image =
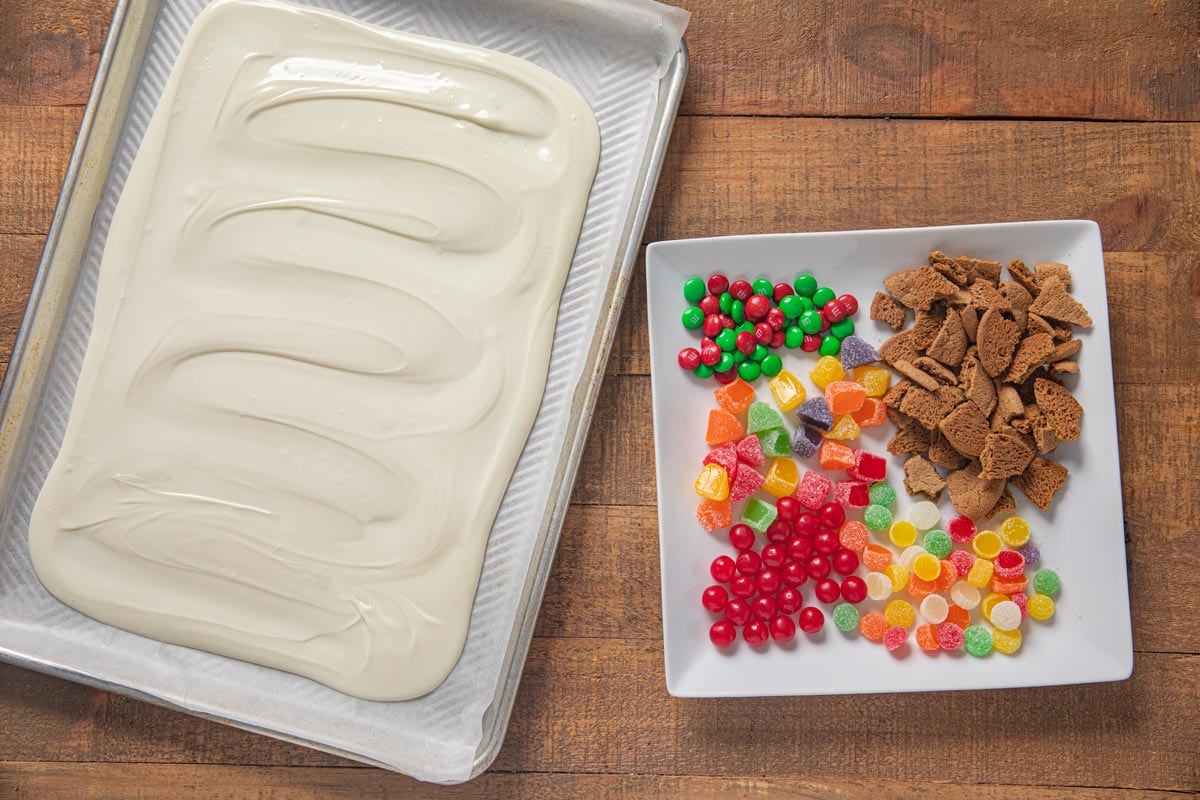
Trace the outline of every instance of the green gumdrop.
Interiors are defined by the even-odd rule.
[[[685,281],[683,288],[683,293],[686,300],[690,303],[698,303],[706,294],[706,286],[704,280],[699,277],[693,276]]]
[[[756,433],[775,428],[782,428],[784,423],[780,414],[768,403],[762,401],[753,402],[748,408],[746,433]]]
[[[872,484],[869,489],[869,498],[871,504],[889,508],[895,503],[897,496],[896,492],[890,485],[883,481],[879,481]]]
[[[939,559],[945,559],[950,553],[953,548],[953,541],[945,531],[934,529],[926,532],[921,543],[927,552]]]
[[[811,297],[817,289],[818,285],[816,279],[812,275],[806,274],[800,274],[795,278],[793,287],[797,295],[804,297]]]
[[[757,498],[750,498],[743,512],[742,522],[760,533],[765,531],[775,519],[777,515],[777,509],[773,504],[765,502]]]
[[[777,376],[782,369],[782,361],[780,357],[774,354],[768,354],[763,359],[760,364],[761,369],[764,375],[771,377]]]
[[[784,428],[776,428],[759,432],[758,436],[764,455],[770,457],[782,457],[790,454],[790,436]]]
[[[863,521],[869,529],[875,532],[879,532],[885,530],[891,525],[892,519],[891,512],[885,506],[872,504],[867,507],[864,511]]]
[[[827,335],[822,338],[819,348],[820,355],[825,356],[835,356],[840,352],[841,342],[835,336]]]
[[[843,632],[851,632],[857,629],[859,622],[859,613],[856,607],[849,603],[841,603],[833,610],[833,620],[836,627]]]
[[[1053,569],[1044,568],[1037,571],[1033,578],[1033,587],[1036,592],[1043,595],[1052,596],[1058,593],[1061,588],[1061,581],[1057,573]]]
[[[970,655],[981,658],[987,656],[992,651],[994,643],[992,634],[986,627],[975,625],[967,628],[964,633],[964,648]]]

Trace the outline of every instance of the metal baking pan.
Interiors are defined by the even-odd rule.
[[[0,394],[0,500],[3,504],[0,526],[0,622],[5,623],[5,605],[21,604],[11,587],[29,579],[27,558],[5,559],[5,552],[28,548],[13,521],[23,510],[13,488],[31,472],[46,468],[54,453],[36,452],[29,445],[41,414],[66,414],[70,407],[54,397],[47,411],[48,383],[79,285],[93,227],[101,214],[100,205],[141,70],[157,31],[156,17],[168,0],[119,0],[31,293]],[[491,765],[502,744],[595,405],[688,68],[687,47],[683,42],[661,68],[656,103],[634,178],[632,199],[616,226],[620,233],[611,270],[589,301],[599,310],[578,381],[570,397],[564,444],[555,455],[552,482],[536,535],[497,682],[482,718],[482,735],[467,773],[451,777],[416,775],[422,779],[451,783],[475,777]],[[71,663],[70,657],[52,658],[37,654],[23,637],[5,634],[0,623],[0,658],[6,662],[377,766],[412,771],[351,747],[275,729],[248,719],[210,713]],[[78,339],[78,331],[68,328],[67,334]]]

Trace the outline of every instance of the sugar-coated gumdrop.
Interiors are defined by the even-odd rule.
[[[824,435],[827,440],[844,441],[848,441],[858,438],[861,433],[861,431],[858,425],[850,414],[845,414],[836,418],[833,427],[827,432]]]
[[[898,649],[903,646],[908,636],[908,632],[904,627],[894,626],[886,630],[883,637],[883,642],[889,651],[893,651]]]
[[[947,526],[947,531],[950,537],[954,542],[961,543],[969,542],[976,535],[976,527],[974,523],[969,517],[959,516],[952,519]]]
[[[783,427],[783,421],[780,413],[764,402],[754,402],[748,407],[746,433],[758,433],[772,429]]]
[[[876,427],[883,425],[887,418],[886,414],[887,406],[880,399],[868,397],[857,411],[851,413],[852,417],[861,429]]]
[[[877,532],[885,530],[890,526],[892,518],[891,513],[887,507],[871,504],[864,511],[864,522],[870,530]]]
[[[874,544],[867,544],[862,551],[862,562],[868,569],[877,572],[881,572],[891,564],[892,558],[892,552],[882,545]]]
[[[744,429],[737,417],[724,409],[712,409],[709,413],[708,424],[706,435],[706,440],[709,445],[717,445],[737,440],[744,434]]]
[[[885,367],[865,365],[854,369],[852,374],[853,380],[863,386],[867,398],[882,398],[890,387],[891,377],[890,371]]]
[[[907,547],[901,552],[898,560],[906,569],[911,570],[916,558],[926,552],[922,546],[913,544]]]
[[[891,580],[893,591],[898,592],[903,590],[907,587],[911,574],[908,568],[904,565],[900,563],[893,563],[885,567],[883,571],[886,576]]]
[[[809,458],[814,455],[823,439],[820,432],[808,425],[800,425],[797,429],[792,442],[793,453],[799,458]]]
[[[763,476],[751,466],[742,463],[736,470],[730,488],[729,499],[734,502],[742,501],[763,487],[764,480]]]
[[[833,487],[833,497],[835,502],[848,508],[863,508],[869,504],[869,494],[868,485],[865,481],[857,480],[837,481]]]
[[[1021,620],[1021,612],[1019,606],[1011,600],[1005,600],[996,604],[991,610],[989,620],[994,628],[1003,631],[1011,631],[1019,627]]]
[[[979,558],[973,564],[965,579],[971,584],[981,589],[985,588],[990,584],[993,573],[994,567],[991,561],[983,558]]]
[[[869,498],[871,504],[878,505],[890,508],[895,503],[897,495],[895,489],[885,482],[880,481],[872,484],[869,489]]]
[[[953,651],[959,649],[964,644],[964,632],[962,627],[952,623],[948,622],[938,626],[938,641],[941,648],[947,651]]]
[[[1028,584],[1028,579],[1023,575],[1019,575],[1013,578],[1003,578],[999,576],[994,576],[991,583],[991,587],[993,592],[1009,595],[1019,592],[1023,592],[1026,588]]]
[[[714,390],[715,397],[720,407],[729,412],[736,415],[746,411],[755,399],[755,390],[751,385],[740,378],[735,378],[732,382]]]
[[[936,584],[932,581],[926,580],[914,573],[910,575],[907,587],[907,591],[913,599],[921,600],[933,593],[936,589]]]
[[[951,603],[948,609],[947,618],[946,622],[951,623],[965,630],[970,624],[970,612],[957,604]]]
[[[867,585],[868,596],[871,600],[880,601],[888,598],[893,594],[892,582],[886,575],[880,572],[869,572],[864,580]]]
[[[953,542],[950,536],[946,532],[939,529],[934,529],[925,533],[922,542],[925,549],[931,554],[940,559],[946,558],[951,552],[953,548]]]
[[[736,446],[731,442],[727,442],[711,450],[706,456],[703,461],[704,464],[717,464],[726,470],[727,474],[731,476],[735,471],[738,465],[738,460],[736,452]]]
[[[730,486],[728,476],[724,468],[716,464],[706,464],[702,469],[694,484],[695,492],[702,497],[712,500],[720,501],[728,499]]]
[[[888,602],[885,607],[884,614],[885,619],[890,626],[896,626],[907,628],[911,626],[915,621],[915,611],[911,603],[900,599],[895,599]]]
[[[913,573],[923,581],[931,582],[935,581],[940,574],[941,568],[940,560],[930,553],[927,552],[920,555],[914,560],[913,567]]]
[[[998,629],[993,632],[993,647],[995,651],[1005,655],[1013,655],[1020,649],[1022,642],[1022,635],[1019,629],[1007,630],[1002,630]]]
[[[972,549],[977,558],[990,560],[996,557],[1004,546],[999,535],[992,531],[985,530],[976,534],[972,541]]]
[[[709,531],[719,530],[730,526],[732,522],[732,510],[731,503],[728,499],[723,501],[704,500],[699,504],[696,514],[697,518],[704,530]]]
[[[883,481],[887,474],[887,462],[884,458],[860,449],[854,451],[855,462],[852,467],[848,468],[848,474],[852,478],[869,482]]]
[[[826,439],[821,444],[818,450],[818,464],[822,470],[833,472],[846,469],[854,464],[854,454],[851,448],[837,441]]]
[[[1024,570],[1025,564],[1023,556],[1015,550],[1003,550],[993,561],[995,576],[1004,579],[1012,579],[1021,576]]]
[[[1022,618],[1023,620],[1027,614],[1027,610],[1028,596],[1023,592],[1018,592],[1014,594],[1009,598],[1017,605],[1020,610]]]
[[[802,403],[796,412],[798,418],[801,423],[823,431],[829,431],[834,423],[833,416],[830,412],[823,396],[809,398]]]
[[[777,510],[774,504],[765,502],[757,498],[750,498],[743,512],[741,521],[762,534],[776,518]]]
[[[941,515],[937,505],[929,501],[922,501],[915,504],[910,510],[908,514],[908,518],[918,530],[924,531],[934,528],[940,520]]]
[[[1040,559],[1040,550],[1038,546],[1031,541],[1022,546],[1019,550],[1027,565],[1037,563]]]
[[[943,558],[940,563],[941,567],[940,573],[934,581],[937,591],[944,591],[950,588],[957,580],[959,576],[957,569],[952,561]]]
[[[940,648],[937,632],[937,625],[928,623],[917,627],[915,634],[915,639],[918,646],[921,650],[928,652],[938,651]]]
[[[789,370],[784,369],[771,379],[768,384],[779,410],[784,412],[791,411],[806,399],[806,390],[800,380]]]
[[[1061,588],[1061,581],[1057,573],[1053,569],[1044,568],[1037,571],[1033,577],[1033,588],[1036,593],[1048,596],[1053,596],[1059,592]]]
[[[957,575],[965,577],[969,572],[975,560],[974,556],[965,550],[955,550],[950,554],[949,559],[955,566]]]
[[[1028,522],[1019,516],[1014,516],[1006,519],[1001,523],[999,531],[1000,536],[1008,546],[1015,548],[1022,546],[1029,540],[1031,531]]]
[[[859,624],[859,632],[864,638],[874,641],[881,641],[889,625],[883,616],[876,612],[871,612],[861,616]]]
[[[854,368],[879,361],[879,354],[872,346],[857,336],[852,334],[841,339],[840,364],[847,369]]]
[[[950,599],[956,605],[968,611],[979,605],[980,601],[980,592],[978,588],[972,584],[965,581],[959,581],[951,586],[950,593]]]
[[[791,443],[789,433],[783,428],[773,428],[756,433],[765,456],[778,457],[790,455],[791,450]]]
[[[847,603],[840,603],[833,611],[833,620],[836,627],[843,632],[849,632],[857,629],[860,615],[857,609],[853,604]]]
[[[863,523],[856,520],[848,520],[841,527],[839,533],[839,541],[843,547],[855,552],[861,553],[869,541],[869,532]]]
[[[991,610],[1000,603],[1009,600],[1005,595],[998,593],[992,592],[985,595],[979,605],[980,611],[985,620],[990,621]]]
[[[816,385],[823,390],[832,382],[841,380],[845,375],[844,368],[838,359],[831,356],[821,356],[809,372],[809,379]]]
[[[772,460],[762,489],[776,497],[784,497],[792,495],[796,490],[799,479],[799,471],[795,462],[786,457],[777,457]]]
[[[1027,611],[1029,616],[1035,620],[1042,621],[1048,620],[1053,616],[1055,608],[1053,600],[1049,597],[1045,595],[1035,593],[1029,596],[1027,600]]]
[[[836,416],[850,414],[861,407],[866,397],[865,389],[859,384],[852,381],[836,380],[829,383],[825,388],[825,399],[831,413]]]
[[[743,463],[756,467],[765,464],[765,458],[759,438],[752,434],[746,436],[738,441],[736,445],[736,451],[738,459]]]
[[[922,600],[919,610],[922,617],[928,622],[935,624],[940,624],[946,620],[949,609],[949,605],[945,599],[940,594],[931,594]]]
[[[818,510],[827,502],[831,489],[831,482],[829,478],[821,473],[810,470],[803,474],[794,496],[805,507],[814,511]]]
[[[895,546],[905,548],[913,545],[916,539],[917,533],[916,527],[909,521],[905,520],[897,520],[890,525],[889,532],[889,539]]]
[[[976,625],[968,627],[964,632],[964,648],[970,655],[981,658],[990,654],[994,645],[993,635],[986,627]]]

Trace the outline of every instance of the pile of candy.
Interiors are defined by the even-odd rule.
[[[821,357],[810,371],[809,376],[815,385],[823,390],[823,395],[802,400],[794,404],[799,426],[793,445],[794,452],[803,459],[817,454],[820,467],[828,471],[851,468],[855,453],[845,442],[859,438],[862,429],[882,425],[887,418],[885,405],[880,399],[890,386],[890,373],[886,368],[872,365],[879,358],[874,349],[857,337],[848,337],[843,343],[842,361],[830,355]],[[848,376],[846,368],[854,370]]]
[[[684,328],[703,332],[699,348],[686,347],[677,355],[680,366],[701,378],[714,377],[724,385],[738,378],[752,383],[762,375],[773,378],[782,370],[782,359],[770,351],[783,347],[834,356],[841,351],[845,339],[855,333],[852,318],[858,311],[858,301],[851,295],[836,296],[832,289],[819,286],[811,274],[799,274],[791,284],[784,282],[773,284],[766,279],[729,281],[722,273],[713,273],[706,281],[699,277],[688,278],[682,290],[688,305],[681,317]]]

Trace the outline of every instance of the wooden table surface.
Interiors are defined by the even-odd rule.
[[[1052,218],[1091,218],[1101,225],[1108,271],[1136,658],[1131,680],[1105,685],[927,695],[692,701],[670,699],[663,675],[644,285],[639,267],[614,350],[505,746],[490,773],[464,786],[437,791],[396,775],[12,667],[0,666],[0,797],[45,800],[64,798],[280,798],[526,797],[988,797],[1021,798],[1171,797],[1200,789],[1200,276],[1200,9],[1195,0],[707,0],[691,0],[691,72],[645,240],[739,233],[824,230]],[[111,16],[113,0],[0,0],[0,367],[6,364]]]

